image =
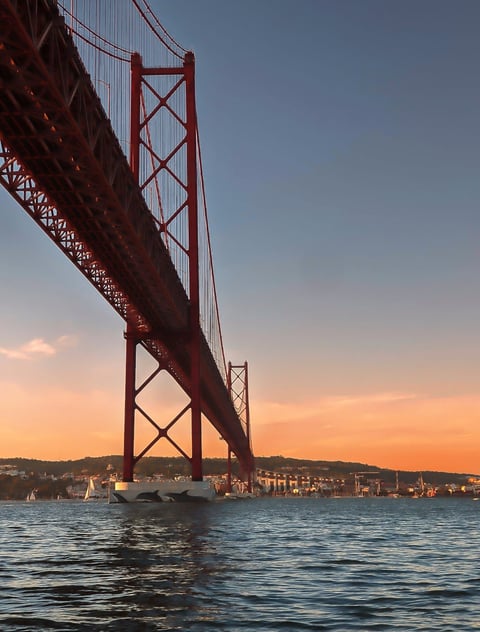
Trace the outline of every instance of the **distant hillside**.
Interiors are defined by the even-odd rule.
[[[307,475],[342,479],[347,478],[357,472],[376,472],[374,478],[379,478],[388,483],[395,483],[397,470],[381,468],[374,465],[356,462],[313,460],[288,458],[281,456],[274,456],[270,457],[255,457],[256,467],[270,471],[290,473],[303,473]],[[421,471],[424,482],[436,485],[448,483],[463,484],[467,478],[474,475],[473,473],[459,473],[428,471]],[[398,470],[399,480],[408,484],[417,482],[420,471],[408,471]]]
[[[358,462],[351,462],[297,459],[280,456],[256,457],[255,462],[258,469],[275,472],[344,479],[356,472],[378,472],[375,476],[390,484],[395,481],[396,471]],[[0,465],[11,464],[19,470],[35,474],[47,474],[58,476],[69,473],[76,475],[100,474],[113,471],[121,475],[122,469],[122,458],[119,454],[99,457],[86,457],[82,459],[61,461],[49,461],[21,458],[0,458]],[[190,475],[190,464],[182,457],[145,457],[136,465],[136,472],[140,475],[162,474],[169,477],[177,475]],[[422,471],[424,482],[436,485],[448,483],[464,483],[466,478],[473,475],[472,473],[457,473]],[[205,458],[204,463],[204,475],[224,474],[227,470],[227,460],[223,458]],[[419,477],[419,471],[398,471],[399,480],[405,483],[414,483]],[[235,472],[235,461],[233,467]]]

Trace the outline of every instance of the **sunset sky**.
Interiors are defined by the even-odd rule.
[[[478,0],[241,0],[154,0],[149,2],[164,26],[183,47],[195,51],[198,117],[219,301],[227,359],[239,364],[248,361],[253,445],[256,455],[281,455],[302,458],[355,461],[399,469],[480,472],[480,86],[478,69],[480,9]],[[121,453],[123,445],[124,323],[2,188],[0,194],[0,456],[63,459]],[[164,415],[175,410],[176,391],[163,382],[150,400]],[[225,456],[225,445],[206,427],[204,449],[205,456]],[[152,454],[171,454],[160,448]]]

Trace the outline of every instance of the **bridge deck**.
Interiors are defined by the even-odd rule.
[[[166,365],[188,394],[190,386],[190,361],[187,331],[188,327],[189,301],[150,212],[133,177],[127,161],[55,3],[50,0],[34,2],[7,0],[0,2],[0,138],[4,147],[4,163],[0,168],[3,184],[124,318],[131,320],[144,332],[144,345],[155,358]],[[245,468],[249,469],[251,457],[248,441],[207,342],[202,335],[201,352],[202,412],[227,441]],[[20,194],[20,180],[33,179],[36,189]],[[40,190],[45,196],[49,204],[37,205]],[[68,249],[61,240],[75,241],[75,247]]]

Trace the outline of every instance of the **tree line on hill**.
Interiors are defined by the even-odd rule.
[[[372,471],[372,478],[378,478],[388,483],[395,482],[397,471],[357,462],[330,461],[301,459],[278,456],[256,457],[255,464],[257,469],[285,474],[341,479],[349,478],[356,472]],[[9,464],[29,475],[40,476],[47,475],[58,477],[71,473],[73,476],[106,475],[116,474],[121,478],[123,458],[119,454],[99,457],[87,457],[75,460],[55,461],[21,458],[0,458],[0,466]],[[135,470],[137,475],[146,477],[160,474],[169,478],[176,476],[190,476],[190,463],[182,457],[160,457],[152,456],[142,458],[137,464]],[[434,485],[440,485],[448,483],[463,484],[470,473],[458,473],[422,471],[423,479]],[[204,476],[224,475],[227,470],[227,458],[205,458],[203,462]],[[420,471],[398,471],[399,480],[407,484],[412,484],[418,479]],[[232,469],[234,474],[238,474],[238,464],[233,458]]]

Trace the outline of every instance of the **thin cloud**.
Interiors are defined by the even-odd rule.
[[[16,348],[12,348],[0,347],[0,354],[9,359],[18,360],[28,360],[37,357],[52,357],[61,349],[76,346],[77,340],[75,336],[65,335],[60,337],[52,344],[47,342],[42,338],[35,338]]]
[[[27,359],[27,354],[19,349],[9,349],[2,347],[0,347],[0,354],[8,358],[9,359]]]
[[[288,423],[317,417],[320,414],[329,414],[333,412],[353,409],[360,410],[376,409],[381,406],[416,400],[421,398],[419,394],[404,392],[380,392],[357,396],[326,396],[300,404],[296,402],[260,401],[254,403],[260,417],[268,422],[273,419],[278,423],[282,421]]]
[[[391,392],[387,392],[385,393],[368,394],[363,396],[345,397],[335,397],[327,398],[323,401],[327,406],[338,407],[353,406],[375,404],[386,404],[407,400],[417,399],[418,395],[413,393]]]
[[[77,346],[78,342],[78,337],[74,335],[61,335],[56,341],[56,346],[59,348],[72,348]]]

